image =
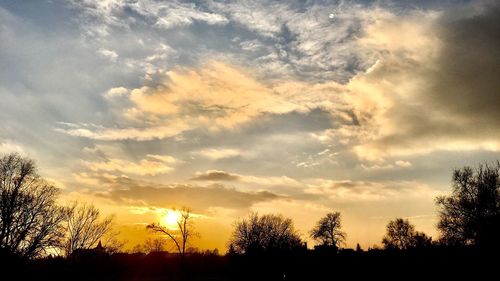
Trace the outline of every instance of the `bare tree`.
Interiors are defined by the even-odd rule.
[[[310,237],[320,242],[323,246],[327,246],[331,247],[338,248],[345,243],[346,235],[341,229],[341,214],[338,212],[334,212],[326,214],[326,216],[320,219],[310,233]]]
[[[389,222],[387,226],[387,232],[382,241],[386,249],[391,249],[406,250],[412,248],[422,248],[430,246],[432,243],[432,238],[427,236],[425,233],[416,231],[414,226],[406,219],[398,218],[394,220]]]
[[[124,247],[124,246],[127,242],[126,240],[118,239],[120,232],[118,231],[113,230],[113,228],[111,225],[111,230],[106,233],[102,238],[102,245],[107,253],[110,254],[117,253],[123,251]]]
[[[475,169],[468,167],[454,170],[452,180],[452,184],[453,190],[451,196],[442,196],[437,198],[437,203],[440,209],[440,219],[438,226],[441,233],[441,242],[450,245],[473,245],[483,247],[500,247],[500,164],[497,160],[496,166],[487,164],[480,165]]]
[[[229,247],[233,253],[252,253],[289,250],[300,247],[302,243],[299,235],[295,229],[292,220],[281,215],[272,215],[272,214],[260,216],[256,213],[251,213],[248,218],[237,222],[231,238],[229,242]]]
[[[147,226],[147,228],[155,232],[160,233],[165,235],[174,243],[177,250],[179,254],[184,255],[186,252],[186,246],[191,239],[193,237],[197,235],[194,231],[193,228],[191,210],[188,208],[184,207],[178,211],[179,215],[179,218],[176,222],[177,226],[176,229],[170,229],[158,223],[154,223]]]
[[[63,208],[56,205],[56,200],[59,193],[58,189],[41,178],[36,171],[36,166],[34,162],[17,154],[13,153],[0,158],[0,248],[24,257],[31,258],[43,254],[47,249],[59,246],[64,233],[64,229],[61,223],[65,217]]]
[[[89,249],[96,246],[96,245],[105,235],[110,233],[113,220],[112,215],[101,220],[100,217],[100,211],[95,206],[88,204],[79,204],[75,202],[67,209],[66,214],[67,223],[66,227],[67,231],[67,238],[64,244],[64,250],[67,256],[69,255],[74,251],[78,249]]]
[[[146,253],[157,252],[164,251],[166,247],[166,243],[164,239],[160,238],[156,238],[152,239],[153,238],[150,238],[146,239],[143,245],[143,248]]]

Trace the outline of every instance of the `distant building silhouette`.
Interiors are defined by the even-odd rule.
[[[72,258],[91,257],[97,257],[106,256],[108,255],[106,251],[105,247],[103,247],[101,241],[99,241],[97,246],[95,248],[89,249],[75,249],[71,255]]]

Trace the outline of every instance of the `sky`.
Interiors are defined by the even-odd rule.
[[[234,222],[255,211],[260,214],[280,213],[293,219],[297,230],[312,248],[308,233],[318,219],[330,211],[341,211],[347,247],[380,245],[388,221],[397,217],[407,218],[420,230],[437,239],[435,196],[449,194],[452,169],[500,159],[500,5],[495,1],[264,1],[54,0],[26,1],[0,0],[0,153],[18,152],[37,161],[39,173],[60,188],[62,204],[75,200],[96,204],[104,214],[115,214],[115,227],[128,248],[151,236],[144,226],[161,220],[169,208],[191,207],[198,236],[192,243],[196,248],[225,250]]]

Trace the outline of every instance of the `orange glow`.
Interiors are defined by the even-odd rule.
[[[180,218],[180,214],[178,211],[172,210],[167,210],[167,212],[163,215],[162,220],[161,220],[165,227],[167,227],[171,229],[176,229],[178,228],[177,223],[178,222]]]

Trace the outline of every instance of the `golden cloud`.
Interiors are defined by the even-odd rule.
[[[121,117],[126,126],[122,127],[105,127],[86,124],[62,124],[67,128],[58,128],[57,130],[73,136],[78,136],[101,140],[122,140],[126,139],[145,140],[166,138],[176,136],[186,131],[194,129],[203,129],[209,131],[219,131],[223,129],[236,129],[241,125],[252,121],[266,114],[284,114],[292,112],[308,112],[313,109],[321,108],[333,111],[341,105],[341,100],[337,95],[340,85],[336,83],[316,84],[312,85],[304,82],[285,82],[275,85],[267,85],[258,81],[249,71],[242,70],[221,62],[210,61],[195,69],[178,68],[161,74],[163,78],[159,81],[154,81],[157,86],[145,86],[130,90],[122,87],[112,88],[104,95],[108,98],[121,97],[130,101],[131,106],[119,109],[122,113]]]
[[[174,137],[191,130],[204,130],[211,132],[234,130],[267,114],[279,115],[294,112],[308,112],[319,108],[328,112],[338,120],[351,120],[322,132],[313,132],[313,137],[325,144],[339,144],[346,146],[362,160],[384,166],[386,158],[443,150],[500,150],[498,119],[498,80],[495,75],[500,71],[495,38],[499,38],[497,29],[487,28],[482,32],[463,26],[472,21],[477,24],[471,26],[495,26],[498,22],[497,9],[470,10],[460,15],[444,15],[436,12],[420,11],[397,15],[387,11],[376,11],[371,21],[364,22],[364,32],[357,42],[361,53],[367,54],[366,61],[378,58],[375,64],[364,72],[358,74],[345,84],[330,82],[318,83],[288,80],[269,84],[256,78],[261,75],[220,62],[210,61],[191,69],[177,68],[161,73],[159,81],[151,81],[150,85],[134,89],[113,88],[107,94],[128,99],[129,106],[119,109],[122,118],[121,127],[100,127],[89,125],[66,124],[67,128],[57,130],[71,135],[103,140],[121,140],[125,139],[146,140]],[[238,156],[239,152],[227,150],[199,151],[204,158],[218,159]],[[482,69],[491,69],[479,77],[476,72]],[[464,40],[457,40],[453,34],[461,34]],[[480,36],[482,40],[474,40],[475,36]]]
[[[488,69],[494,73],[500,71],[498,56],[493,55],[495,48],[489,46],[498,41],[487,43],[482,46],[475,46],[492,40],[485,37],[498,38],[498,30],[486,28],[486,32],[476,30],[472,25],[464,30],[463,25],[475,21],[481,22],[482,26],[492,26],[498,23],[497,12],[467,11],[462,15],[442,15],[435,12],[417,12],[401,16],[383,12],[379,19],[366,27],[365,36],[359,39],[360,46],[367,49],[376,50],[379,54],[379,61],[368,70],[355,76],[346,86],[347,91],[346,102],[351,105],[361,124],[361,130],[346,132],[353,145],[352,150],[363,160],[380,164],[385,162],[384,158],[426,153],[434,151],[500,150],[498,121],[498,112],[493,105],[500,101],[498,93],[491,91],[499,88],[498,79],[490,79],[492,74],[488,72],[477,78],[477,73],[472,73],[469,69]],[[476,42],[475,38],[479,33],[483,40]],[[325,135],[322,140],[329,140]],[[456,33],[464,36],[456,37]]]
[[[165,155],[146,155],[146,159],[141,159],[138,163],[120,159],[111,158],[104,161],[83,161],[84,166],[85,166],[92,171],[97,172],[114,172],[126,174],[145,175],[154,175],[168,173],[174,170],[173,165],[177,164],[179,161],[171,156]],[[80,180],[85,180],[85,177],[78,175]]]

